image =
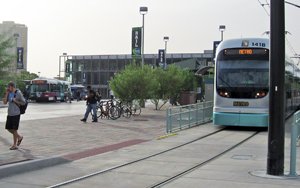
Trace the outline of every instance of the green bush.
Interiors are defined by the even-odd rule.
[[[110,81],[110,86],[114,93],[116,97],[117,97],[124,102],[130,103],[134,100],[139,100],[143,101],[147,99],[151,99],[154,104],[156,109],[161,109],[162,106],[167,103],[170,98],[177,99],[179,96],[181,91],[186,90],[195,90],[196,84],[196,79],[194,75],[187,70],[183,70],[173,65],[169,66],[166,70],[159,68],[154,69],[149,66],[145,66],[142,68],[136,65],[129,65],[121,72],[115,76],[113,80]],[[158,108],[159,100],[163,100],[163,104]]]

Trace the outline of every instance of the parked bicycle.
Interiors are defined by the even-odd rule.
[[[141,108],[138,102],[139,101],[134,101],[131,103],[124,103],[124,102],[113,99],[108,99],[110,100],[99,100],[97,104],[97,118],[105,118],[115,120],[121,117],[129,118],[132,116],[139,116],[141,113]],[[92,111],[91,114],[93,113]]]
[[[108,100],[99,100],[97,104],[97,118],[105,118],[114,120],[118,118],[119,118],[119,110],[116,104],[116,103],[117,102],[112,99]],[[92,111],[91,114],[93,113]]]

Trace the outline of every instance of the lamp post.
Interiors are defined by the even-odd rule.
[[[61,71],[62,73],[61,68],[61,57],[64,57],[64,61],[65,63],[65,58],[67,55],[67,53],[63,53],[63,54],[59,56],[59,75],[58,75],[60,79],[61,75]]]
[[[167,56],[166,58],[167,54],[167,42],[169,41],[169,37],[168,36],[164,36],[163,41],[164,39],[165,45],[165,58],[164,62],[165,60],[164,65],[164,69],[166,69],[167,65]]]
[[[226,26],[225,25],[221,25],[219,26],[219,30],[221,33],[221,41],[223,41],[223,34],[226,29]]]
[[[144,32],[145,34],[144,30],[145,31],[144,21],[144,17],[147,13],[148,11],[148,7],[140,7],[140,13],[142,16],[142,68],[144,65]]]

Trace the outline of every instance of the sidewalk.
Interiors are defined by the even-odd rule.
[[[2,101],[0,101],[0,108],[6,108],[7,106],[8,105],[4,105]]]
[[[150,108],[142,109],[141,116],[132,117],[128,119],[124,118],[121,118],[117,120],[99,119],[99,123],[84,123],[79,120],[83,117],[81,116],[73,116],[69,117],[22,121],[21,120],[20,133],[25,137],[19,149],[15,151],[10,151],[9,148],[11,146],[12,136],[8,132],[3,129],[0,135],[0,166],[21,161],[44,159],[65,155],[72,153],[77,153],[88,150],[96,150],[105,146],[111,145],[112,149],[127,145],[133,144],[138,140],[142,142],[147,140],[151,140],[164,134],[165,134],[165,111],[155,111]]]
[[[233,188],[240,187],[263,188],[294,188],[299,187],[300,179],[298,178],[291,179],[287,177],[277,177],[272,176],[265,178],[252,175],[257,172],[261,172],[265,173],[267,157],[267,132],[261,132],[259,135],[220,157],[168,184],[163,187],[178,188],[188,188],[203,187],[224,188],[228,187]],[[211,124],[207,124],[200,127],[197,127],[180,132],[175,136],[160,140],[153,140],[114,151],[88,157],[73,161],[73,162],[29,172],[6,178],[0,180],[0,186],[4,188],[7,187],[45,187],[112,167],[117,166],[130,161],[142,158],[149,155],[186,142],[197,138],[215,129]],[[226,147],[233,141],[240,137],[237,135],[233,136],[232,132],[224,133],[208,140],[191,144],[184,148],[166,154],[166,156],[152,158],[137,164],[132,165],[82,181],[75,185],[70,185],[65,187],[94,187],[133,188],[148,187],[156,182],[162,181],[174,174],[205,159],[205,155],[211,155],[214,149]],[[288,172],[289,153],[288,155],[289,147],[286,143],[285,167]],[[300,161],[298,160],[298,168],[299,170]],[[287,144],[289,140],[287,136],[286,140]],[[249,134],[246,132],[240,134]]]

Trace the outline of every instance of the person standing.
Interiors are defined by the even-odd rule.
[[[79,102],[81,98],[81,93],[79,89],[77,89],[76,94],[77,102]]]
[[[8,113],[6,123],[6,128],[13,136],[13,144],[10,149],[11,150],[16,150],[21,143],[23,139],[23,135],[22,137],[18,132],[20,120],[20,105],[24,105],[26,102],[24,97],[21,92],[22,91],[17,90],[14,82],[9,82],[3,101],[4,104],[8,104]]]
[[[91,122],[98,122],[97,115],[97,105],[96,92],[93,90],[92,90],[90,86],[87,87],[88,93],[88,95],[86,100],[87,100],[86,102],[87,106],[85,114],[83,119],[81,119],[82,122],[86,122],[90,112],[93,111],[93,121]]]

